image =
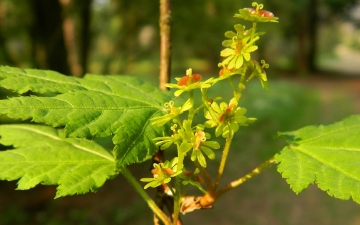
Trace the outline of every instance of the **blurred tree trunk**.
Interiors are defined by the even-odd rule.
[[[31,30],[32,48],[32,53],[35,66],[42,69],[49,69],[57,71],[61,73],[67,74],[71,73],[67,61],[67,52],[65,47],[64,38],[62,27],[61,8],[58,0],[30,0],[34,18],[33,24]]]
[[[312,73],[317,71],[316,63],[317,41],[318,31],[318,16],[317,14],[318,0],[313,0],[308,2],[302,11],[294,19],[296,21],[298,46],[298,53],[297,58],[298,68],[298,73],[302,75]]]
[[[88,51],[90,40],[89,30],[90,22],[90,8],[92,0],[59,0],[62,7],[63,15],[63,25],[65,44],[67,49],[68,57],[68,63],[70,66],[72,74],[79,77],[83,76],[87,68],[87,61]]]
[[[317,71],[316,58],[317,54],[318,32],[319,18],[317,12],[318,6],[319,8],[319,4],[318,0],[312,0],[308,5],[308,10],[307,10],[309,14],[308,27],[309,37],[308,35],[309,41],[307,57],[309,59],[307,60],[308,64],[308,68],[309,72],[313,73]]]
[[[83,70],[83,73],[86,73],[87,69],[88,56],[91,39],[90,31],[91,9],[92,0],[79,0],[79,12],[81,20],[80,22],[79,37],[79,58],[80,64]]]

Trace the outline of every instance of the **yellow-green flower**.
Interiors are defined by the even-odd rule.
[[[233,69],[238,69],[242,67],[244,62],[244,60],[249,61],[251,57],[250,58],[250,53],[258,49],[258,46],[254,45],[254,42],[260,38],[258,36],[253,39],[249,36],[242,39],[234,38],[232,39],[232,43],[229,47],[222,50],[220,54],[222,57],[226,57],[226,59],[222,61],[222,65],[228,67],[226,68],[230,70]]]
[[[254,122],[256,120],[253,118],[248,118],[243,114],[247,113],[245,108],[237,107],[237,103],[235,99],[232,99],[229,104],[224,102],[220,103],[220,107],[216,102],[211,103],[211,108],[205,112],[205,118],[208,119],[205,123],[205,127],[211,128],[212,127],[216,127],[215,132],[215,136],[219,136],[221,135],[226,139],[229,135],[231,129],[235,133],[239,128],[239,126],[246,126],[250,123]]]
[[[187,100],[182,107],[175,107],[173,101],[168,102],[170,103],[165,103],[164,106],[165,110],[168,110],[168,114],[166,114],[162,116],[158,116],[151,119],[153,121],[155,121],[151,124],[155,124],[160,127],[164,125],[170,121],[175,119],[178,118],[179,115],[186,111],[190,109],[193,105],[190,100]]]
[[[239,14],[235,14],[234,16],[235,18],[239,18],[253,22],[278,22],[279,17],[274,17],[274,15],[272,12],[265,10],[261,9],[263,8],[263,4],[259,4],[255,2],[251,5],[257,8],[253,9],[255,8],[247,8],[241,9],[239,10]]]
[[[193,150],[191,156],[191,160],[194,161],[198,161],[201,166],[205,168],[206,166],[206,160],[204,156],[204,154],[210,159],[215,159],[215,154],[212,149],[219,149],[220,147],[219,143],[215,141],[206,141],[207,138],[210,138],[210,135],[206,133],[201,130],[197,130],[194,134]]]
[[[179,78],[174,78],[178,81],[176,85],[171,83],[165,85],[166,87],[180,89],[176,91],[175,90],[174,94],[176,97],[180,96],[183,92],[188,91],[195,89],[202,88],[207,88],[211,87],[213,78],[208,79],[204,82],[199,82],[202,80],[202,76],[199,74],[192,74],[192,69],[188,69],[186,72],[186,76]]]
[[[146,189],[149,187],[154,187],[152,188],[159,186],[163,183],[169,183],[171,180],[171,178],[176,176],[182,173],[182,170],[177,170],[177,167],[178,159],[176,156],[174,159],[169,162],[170,161],[165,161],[164,163],[160,163],[158,164],[154,163],[154,169],[151,171],[154,176],[153,178],[143,178],[139,180],[143,182],[147,182],[149,183],[145,185],[144,189]]]

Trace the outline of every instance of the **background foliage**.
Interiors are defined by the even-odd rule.
[[[145,73],[157,76],[159,48],[158,37],[158,2],[149,0],[128,1],[106,0],[33,0],[29,1],[13,0],[4,0],[0,2],[1,9],[0,18],[0,64],[16,66],[56,70],[61,73],[82,76],[85,72],[106,74],[111,73]],[[360,49],[360,40],[354,36],[360,21],[355,10],[359,7],[355,0],[298,0],[284,2],[280,0],[267,0],[262,2],[281,19],[279,25],[268,28],[272,30],[267,36],[261,39],[259,49],[263,49],[261,53],[274,68],[289,70],[305,73],[324,68],[322,58],[335,54],[334,48],[340,44],[354,48]],[[196,1],[172,1],[173,35],[173,71],[183,73],[184,68],[193,67],[209,73],[217,71],[217,66],[224,31],[232,29],[235,19],[231,17],[238,9],[251,4],[250,0],[237,1],[229,0],[200,0]],[[349,29],[342,33],[345,21]]]

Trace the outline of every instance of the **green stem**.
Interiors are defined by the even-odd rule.
[[[256,27],[257,23],[253,22],[252,25],[252,29],[251,40],[253,40],[255,35],[256,29]]]
[[[218,198],[219,196],[232,189],[244,183],[245,182],[261,173],[261,172],[267,168],[272,164],[275,162],[274,157],[272,157],[260,165],[250,172],[244,176],[238,179],[233,181],[221,189],[216,193],[216,197]]]
[[[245,89],[246,80],[245,79],[245,74],[242,74],[240,80],[238,88],[239,88],[238,91],[238,96],[237,100],[238,102],[240,98],[244,89]]]
[[[124,176],[128,181],[134,188],[138,193],[147,203],[150,208],[159,218],[165,225],[171,225],[171,222],[166,215],[156,204],[148,195],[143,188],[137,181],[131,173],[127,168],[123,167],[121,170],[121,171]]]
[[[236,93],[236,90],[231,77],[228,78],[228,79],[232,88],[234,93]]]
[[[188,121],[189,121],[191,125],[195,114],[193,107],[191,108],[189,110],[188,117]],[[194,106],[194,95],[193,90],[190,90],[189,93],[189,98],[192,105],[193,106]]]
[[[200,171],[203,176],[204,179],[207,186],[207,190],[213,190],[213,187],[211,178],[207,171],[200,165],[198,161],[195,161],[195,163],[197,167]]]
[[[224,147],[222,156],[219,167],[217,176],[214,187],[213,191],[214,190],[215,192],[220,182],[225,166],[227,158],[230,148],[231,144],[234,134],[234,132],[230,129],[229,135],[227,139]]]
[[[215,119],[216,121],[217,117],[218,116],[214,115],[213,110],[212,111],[206,94],[206,93],[204,89],[201,90],[203,104],[204,104],[211,116],[214,121]]]
[[[180,179],[177,175],[175,182],[175,188],[174,203],[174,208],[173,221],[173,225],[177,225],[178,223],[180,208],[181,193],[180,188]]]

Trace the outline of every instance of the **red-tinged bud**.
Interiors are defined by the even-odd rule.
[[[256,9],[252,8],[243,8],[246,10],[250,12],[250,13],[261,17],[272,18],[274,17],[274,14],[272,12],[265,10],[260,10],[257,12],[256,13]]]
[[[185,171],[183,174],[184,176],[189,177],[193,175],[194,173],[190,171]]]
[[[229,113],[231,111],[234,106],[234,104],[230,104],[228,108],[226,109],[226,113]]]
[[[154,175],[159,173],[159,169],[155,168],[151,170],[151,173],[154,174]]]
[[[168,168],[162,168],[161,170],[168,175],[173,175],[175,173],[172,169]]]
[[[273,18],[274,16],[275,15],[271,12],[266,10],[259,10],[258,13],[260,16],[268,18]]]
[[[202,176],[197,175],[196,177],[196,181],[201,184],[205,182],[204,181],[201,177]]]
[[[194,74],[192,75],[193,81],[197,82],[202,80],[202,76],[199,74]]]
[[[236,52],[237,54],[241,54],[242,48],[242,41],[241,41],[237,43],[236,48]]]
[[[200,149],[199,148],[201,142],[205,137],[205,133],[203,131],[199,130],[198,130],[196,134],[196,140],[194,148],[194,150]]]
[[[222,76],[230,73],[234,71],[234,69],[235,68],[229,69],[225,67],[223,68],[219,71],[219,76]]]
[[[178,85],[181,86],[187,86],[189,78],[191,78],[189,76],[185,76],[183,77],[178,81]]]
[[[225,113],[224,113],[219,117],[219,121],[220,123],[224,120],[225,114]]]
[[[252,14],[255,14],[256,12],[257,11],[253,8],[243,8],[248,11]]]
[[[177,84],[180,86],[188,86],[188,85],[202,80],[202,76],[199,74],[194,74],[191,76],[187,76],[187,75],[183,77],[179,80]]]
[[[254,60],[252,60],[254,64],[255,67],[258,66],[261,68],[261,72],[264,73],[266,73],[264,69],[260,64],[260,63]]]
[[[234,106],[234,104],[230,104],[226,109],[224,113],[219,117],[219,122],[221,123],[230,112]]]

